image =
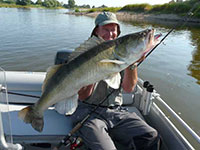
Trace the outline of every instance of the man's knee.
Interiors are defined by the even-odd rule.
[[[149,135],[152,139],[156,139],[157,138],[159,134],[158,134],[157,130],[154,129],[153,131],[149,133]]]
[[[137,149],[141,150],[139,149],[143,149],[147,150],[145,149],[152,150],[158,150],[159,145],[160,137],[158,133],[155,129],[154,129],[150,131],[145,133],[146,134],[140,135],[142,136],[136,137],[134,138],[134,142],[137,148]]]
[[[160,148],[160,146],[161,142],[160,144],[161,141],[159,133],[155,130],[154,131],[149,133],[149,143],[148,147],[149,145],[149,150],[159,150]]]

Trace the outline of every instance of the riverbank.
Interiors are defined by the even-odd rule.
[[[26,6],[13,4],[0,3],[0,8],[23,8],[27,9],[36,8],[46,8],[39,5],[30,5]]]
[[[12,4],[0,3],[0,8],[20,8],[29,9],[33,8],[46,9],[64,9],[64,7],[50,7],[50,8],[40,5],[22,5]]]
[[[180,16],[173,14],[148,14],[142,13],[124,12],[115,12],[116,16],[117,16],[118,20],[122,21],[139,22],[151,23],[162,24],[167,24],[165,23],[172,24],[177,22],[184,23],[185,21],[185,17]],[[68,12],[65,14],[74,15],[82,15],[92,17],[96,17],[100,12]],[[187,24],[190,25],[200,26],[200,19],[196,18],[187,18]]]

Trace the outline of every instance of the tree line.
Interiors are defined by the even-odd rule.
[[[37,5],[49,8],[55,8],[59,7],[70,8],[90,8],[90,5],[86,5],[78,6],[76,5],[74,0],[68,0],[68,4],[63,4],[63,2],[60,2],[56,0],[38,0],[35,2],[34,2],[31,0],[0,0],[0,5],[1,3],[12,4],[20,5],[24,6]]]
[[[0,3],[14,4],[19,5],[26,6],[35,5],[39,5],[44,7],[51,8],[62,7],[63,4],[56,0],[47,0],[41,1],[43,0],[38,0],[35,2],[34,2],[31,0],[0,0]]]

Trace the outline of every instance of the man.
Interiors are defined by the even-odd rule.
[[[122,103],[122,96],[121,92],[123,88],[123,90],[128,93],[132,92],[137,82],[137,67],[134,68],[130,66],[121,73],[121,78],[120,89],[114,91],[105,103],[94,113],[91,116],[88,120],[79,131],[79,135],[83,140],[87,147],[92,150],[115,150],[117,149],[114,142],[117,142],[121,144],[126,147],[126,150],[136,149],[141,150],[159,149],[159,139],[157,131],[151,127],[147,124],[138,116],[134,113],[130,113],[126,111],[118,108]],[[79,92],[79,105],[72,117],[75,123],[81,121],[93,108],[113,90],[104,80],[99,82],[82,88]],[[96,26],[92,32],[92,36],[104,39],[106,41],[115,39],[119,36],[120,32],[120,27],[115,15],[115,14],[107,12],[103,12],[96,17],[95,24]]]

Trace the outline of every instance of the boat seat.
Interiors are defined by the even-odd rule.
[[[53,107],[48,109],[44,114],[44,127],[42,132],[40,133],[33,129],[31,125],[24,123],[18,116],[18,112],[23,108],[27,106],[23,105],[11,105],[10,103],[9,108],[9,112],[11,123],[12,134],[14,142],[19,142],[20,144],[22,140],[25,143],[34,143],[57,142],[64,138],[63,137],[67,135],[72,128],[72,122],[69,116],[68,117],[60,114],[56,112],[53,108]],[[7,109],[8,111],[8,106],[5,104],[0,104],[0,109],[2,116],[4,132],[6,137],[9,137],[11,133],[10,130],[10,123],[8,118],[8,114]]]
[[[33,142],[48,142],[55,139],[56,136],[58,140],[58,141],[68,134],[68,133],[72,128],[72,122],[70,117],[62,115],[56,112],[53,107],[49,108],[44,114],[44,128],[42,132],[40,133],[34,130],[30,124],[27,124],[22,121],[18,116],[18,112],[26,106],[22,105],[11,105],[10,103],[9,108],[10,113],[9,113],[11,120],[11,124],[12,134],[15,141],[19,141],[24,140],[22,141],[30,143]],[[0,104],[1,111],[3,122],[4,132],[6,136],[10,136],[10,128],[7,110],[8,110],[8,106],[5,104]],[[136,107],[128,107],[129,112],[134,112],[143,119],[144,119],[140,112],[139,111]],[[38,137],[40,137],[40,140],[38,140]]]

